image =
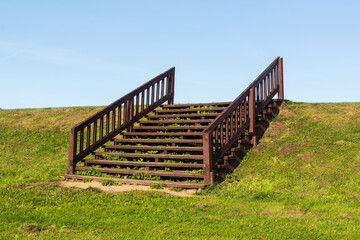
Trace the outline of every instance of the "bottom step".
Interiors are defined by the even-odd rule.
[[[157,184],[164,184],[165,187],[173,187],[188,188],[197,189],[201,188],[205,188],[205,184],[199,183],[180,182],[168,181],[162,181],[146,180],[128,179],[109,177],[104,177],[88,176],[84,175],[66,174],[64,174],[60,175],[66,179],[80,179],[78,180],[86,179],[91,179],[99,181],[104,180],[112,180],[127,184],[140,185],[144,185],[149,186]]]

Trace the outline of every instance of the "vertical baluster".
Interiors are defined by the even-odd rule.
[[[110,116],[109,111],[106,115],[106,135],[108,135],[109,134],[110,126],[109,127],[110,123]]]
[[[234,118],[235,124],[235,129],[234,129],[236,134],[237,130],[238,130],[238,110],[239,106],[237,106],[235,110],[235,120]]]
[[[128,120],[131,120],[132,118],[132,99],[130,100],[128,100],[128,104],[127,105],[128,109],[127,110],[128,116]]]
[[[225,133],[225,143],[227,143],[229,139],[229,119],[230,121],[229,117],[229,115],[226,119],[225,117],[225,128],[226,126]]]
[[[242,124],[242,116],[241,111],[242,113],[242,108],[243,102],[241,102],[241,104],[239,105],[238,120],[239,118],[238,122],[239,126],[238,124],[238,128],[241,128]]]
[[[255,120],[256,116],[255,109],[255,93],[254,95],[255,90],[254,87],[252,87],[250,88],[249,101],[249,116],[250,122],[249,131],[252,135],[252,141],[254,148],[256,145],[256,141],[257,143],[255,132]]]
[[[266,87],[266,75],[265,77],[262,81],[263,86],[262,84],[263,96],[262,101],[265,101],[266,97],[266,90],[267,92]]]
[[[87,127],[87,137],[86,144],[86,148],[89,148],[90,146],[90,141],[91,131],[91,127],[90,123]]]
[[[145,111],[144,110],[144,103],[145,95],[144,97],[145,90],[143,90],[141,94],[141,112]]]
[[[129,107],[130,107],[129,111],[130,115],[130,119],[128,120],[132,120],[134,117],[134,111],[135,113],[134,108],[134,103],[135,101],[133,97],[130,101]],[[133,130],[133,125],[131,125],[128,129],[128,131],[132,132]]]
[[[93,139],[92,144],[95,144],[97,141],[97,119],[94,123],[93,128]]]
[[[267,84],[268,76],[265,76],[264,81],[264,102],[267,98],[268,94],[268,88],[267,90],[268,85]]]
[[[223,122],[219,125],[221,126],[220,129],[220,149],[224,144],[224,135],[223,126]]]
[[[83,148],[84,138],[84,129],[81,129],[80,134],[80,148],[79,153],[83,152]]]
[[[139,111],[139,99],[140,93],[136,95],[136,114],[134,115],[137,115]]]
[[[118,108],[118,128],[122,127],[121,126],[122,120],[122,103]]]
[[[272,69],[271,74],[271,92],[273,92],[274,88],[274,69]]]
[[[266,99],[267,90],[266,89],[266,76],[263,80],[263,101],[267,100]]]
[[[125,102],[123,108],[123,123],[125,124],[126,123],[128,119],[127,106],[127,102]]]
[[[150,99],[149,101],[150,95],[150,87],[146,89],[147,93],[146,96],[147,94],[146,99],[147,97],[146,105],[147,109],[149,107]]]
[[[270,78],[269,85],[270,91],[270,95],[272,93],[273,89],[273,69],[269,74]]]
[[[219,148],[219,125],[218,125],[215,130],[215,135],[214,142],[215,152],[217,152]]]
[[[104,124],[104,120],[103,115],[100,119],[100,128],[99,139],[102,140],[103,138],[103,134]]]
[[[240,109],[239,114],[239,128],[241,128],[243,124],[243,116],[244,118],[243,114],[244,102],[244,100],[243,100],[240,105],[240,107],[239,111]]]
[[[161,98],[165,97],[164,96],[164,91],[165,87],[164,89],[165,80],[164,77],[161,81]]]
[[[112,132],[114,132],[116,127],[116,107],[112,112]]]
[[[256,90],[257,100],[256,98],[257,104],[260,102],[260,85],[258,85],[256,86]]]
[[[247,97],[245,102],[244,103],[244,116],[245,120],[243,121],[247,121],[248,119],[248,97]]]
[[[276,71],[276,66],[273,71],[273,89],[276,89],[276,80],[277,76]]]
[[[152,94],[151,99],[151,104],[154,104],[155,90],[155,85],[152,85],[152,92],[151,96]]]
[[[230,125],[230,137],[232,137],[234,133],[234,122],[233,124],[234,118],[234,114],[236,114],[236,110],[235,108],[235,112],[233,112],[231,113],[230,122],[231,120]]]
[[[268,81],[267,85],[268,89],[268,96],[270,96],[271,92],[271,71],[268,76]]]
[[[159,101],[160,97],[159,99],[160,87],[160,82],[158,82],[153,86],[156,86],[156,101]]]

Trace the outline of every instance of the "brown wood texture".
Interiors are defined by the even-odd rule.
[[[255,131],[255,120],[258,114],[261,113],[266,106],[273,99],[276,94],[278,94],[279,99],[283,99],[283,83],[282,58],[277,57],[234,101],[217,116],[214,120],[203,132],[203,145],[204,163],[205,185],[209,184],[210,180],[210,174],[214,163],[218,158],[222,158],[224,155],[238,139],[243,134],[247,131],[253,136]],[[252,143],[256,145],[256,138],[252,138]],[[212,138],[212,144],[208,143]]]
[[[70,132],[69,151],[69,162],[68,171],[72,174],[76,163],[94,151],[99,147],[114,137],[125,129],[131,130],[132,125],[138,120],[159,106],[167,101],[169,104],[173,103],[173,92],[175,68],[172,68],[167,71],[159,75],[123,97],[111,104],[110,105],[74,127]],[[143,111],[139,111],[140,108],[139,103],[140,103],[139,96],[146,91],[147,93],[147,103],[146,108],[142,106]],[[160,87],[165,84],[168,86],[166,94],[160,98]],[[151,105],[149,105],[149,99],[150,89],[152,89],[151,100]],[[142,95],[141,103],[143,103],[146,96]],[[123,114],[124,120],[121,119],[121,111],[124,110]],[[100,122],[99,131],[99,135],[97,134],[98,128],[98,122]],[[118,109],[118,118],[116,118],[116,109]],[[154,94],[156,89],[157,95],[155,100]]]

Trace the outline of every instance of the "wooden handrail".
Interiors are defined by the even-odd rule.
[[[174,86],[175,68],[173,67],[144,84],[116,101],[105,108],[84,121],[78,124],[70,130],[69,141],[69,156],[68,173],[74,173],[75,164],[126,129],[130,132],[134,123],[165,102],[172,104],[174,96]]]
[[[283,71],[282,58],[277,57],[230,105],[216,118],[213,121],[202,133],[203,137],[204,171],[205,176],[204,183],[209,186],[212,182],[212,170],[217,159],[222,158],[225,154],[237,140],[247,130],[252,134],[254,134],[255,128],[255,120],[257,115],[262,112],[269,102],[278,94],[278,98],[282,100],[284,99],[283,87]]]

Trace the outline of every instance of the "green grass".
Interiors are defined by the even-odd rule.
[[[249,152],[240,166],[223,182],[211,187],[192,197],[179,197],[157,192],[147,192],[137,191],[118,193],[104,193],[95,188],[82,189],[70,188],[61,188],[58,183],[60,174],[65,172],[67,164],[68,131],[70,127],[96,112],[101,108],[68,108],[46,109],[0,110],[0,223],[0,239],[28,238],[55,239],[219,239],[360,239],[360,103],[312,104],[290,102],[287,106],[271,124],[257,148]]]

